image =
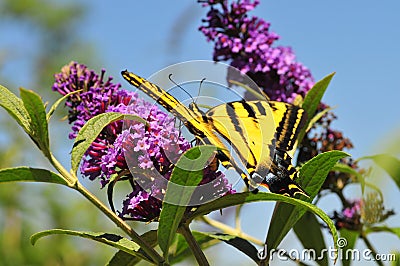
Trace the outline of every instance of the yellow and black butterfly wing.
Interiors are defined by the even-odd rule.
[[[224,154],[224,161],[232,161],[231,157],[225,144],[217,137],[215,135],[204,113],[199,110],[196,105],[192,105],[192,108],[189,108],[184,105],[178,100],[163,89],[145,79],[125,70],[121,72],[122,76],[131,84],[138,88],[155,100],[181,121],[182,121],[191,133],[194,134],[197,140],[202,143],[211,144],[221,149],[220,152]]]
[[[252,177],[250,184],[253,190],[262,182],[263,178],[256,180],[253,174],[256,173],[263,177],[267,174],[272,163],[272,157],[274,149],[275,135],[275,127],[272,113],[267,102],[259,101],[252,101],[248,102],[242,101],[237,101],[217,106],[209,110],[206,114],[207,120],[212,128],[217,134],[227,141],[235,151],[248,173]]]
[[[186,122],[189,121],[194,124],[199,128],[203,127],[204,123],[201,120],[202,117],[201,114],[196,113],[188,108],[179,101],[177,99],[161,88],[143,78],[125,70],[121,72],[122,76],[131,84],[141,90],[156,101],[184,123],[188,123]]]

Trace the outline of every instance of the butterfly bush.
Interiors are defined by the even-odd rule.
[[[309,69],[302,64],[296,61],[296,56],[290,47],[274,45],[281,36],[270,30],[270,23],[256,16],[248,14],[259,4],[259,0],[237,0],[233,1],[221,0],[198,0],[204,7],[209,8],[206,17],[202,20],[203,24],[199,28],[206,38],[208,42],[212,42],[214,46],[213,59],[217,61],[224,61],[237,68],[243,73],[247,74],[263,91],[272,100],[292,103],[299,96],[304,97],[314,84],[314,79]],[[301,164],[321,153],[333,150],[344,150],[354,148],[351,140],[345,137],[342,132],[332,128],[331,123],[338,118],[333,112],[328,111],[314,124],[311,130],[307,133],[299,147],[299,152],[297,158],[297,164]],[[325,190],[336,193],[342,201],[344,208],[343,213],[336,213],[337,225],[349,225],[351,220],[356,224],[360,224],[354,208],[360,208],[359,202],[354,202],[345,198],[342,192],[345,186],[355,181],[351,174],[335,171],[331,171],[326,179],[319,194]],[[359,167],[351,158],[345,158],[340,161],[363,174],[365,171]],[[316,113],[326,110],[329,106],[324,103],[320,103]],[[250,93],[246,93],[245,98],[251,99]],[[315,114],[307,114],[311,117]]]
[[[146,123],[131,121],[125,123],[121,121],[113,122],[104,128],[86,152],[80,168],[82,175],[92,180],[100,180],[101,186],[106,186],[114,177],[120,180],[129,179],[132,191],[123,202],[122,210],[118,213],[122,218],[144,221],[156,220],[159,216],[162,205],[160,198],[163,192],[156,182],[148,189],[143,189],[135,178],[150,172],[146,169],[151,169],[156,174],[161,174],[165,179],[169,179],[173,168],[172,161],[176,161],[183,153],[191,147],[190,143],[182,137],[176,128],[174,119],[160,110],[155,105],[140,99],[137,93],[122,89],[120,84],[112,83],[112,77],[105,78],[104,68],[99,75],[84,65],[72,62],[62,68],[61,72],[55,75],[55,82],[52,89],[63,95],[73,92],[67,99],[65,104],[69,108],[68,120],[72,127],[72,132],[68,135],[72,139],[76,138],[79,131],[88,120],[99,114],[110,112],[117,112],[138,116],[144,119]],[[215,189],[212,193],[216,197],[235,192],[220,171],[212,171],[209,166],[203,170],[204,176],[201,185],[213,181]],[[133,167],[137,169],[134,177],[128,170]],[[148,179],[154,177],[144,176]]]

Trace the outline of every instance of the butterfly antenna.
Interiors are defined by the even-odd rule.
[[[196,104],[196,100],[200,97],[201,88],[203,83],[206,79],[207,78],[203,78],[200,82],[198,92],[198,94],[195,101],[194,101]]]
[[[172,83],[178,87],[183,91],[191,98],[193,103],[194,103],[193,96],[180,85],[173,80],[172,77],[173,74],[171,74],[173,73],[169,74],[169,79]]]

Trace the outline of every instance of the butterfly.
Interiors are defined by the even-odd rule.
[[[199,142],[206,144],[211,144],[219,148],[216,157],[224,167],[234,169],[240,174],[249,190],[257,193],[259,184],[272,192],[292,197],[297,194],[308,195],[295,181],[299,173],[291,163],[291,158],[289,154],[293,149],[298,135],[306,120],[305,110],[295,105],[281,102],[265,100],[243,101],[234,101],[218,105],[204,112],[193,102],[188,107],[160,87],[133,73],[125,70],[121,72],[124,79],[134,86],[138,88],[155,100],[183,123]],[[235,151],[241,162],[245,166],[247,173],[244,172],[240,166],[234,159],[223,140],[227,141]]]

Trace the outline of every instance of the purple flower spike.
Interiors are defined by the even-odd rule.
[[[237,68],[251,77],[269,96],[273,100],[288,102],[292,102],[298,95],[305,96],[306,92],[313,86],[314,82],[310,71],[300,63],[296,62],[295,56],[290,47],[273,47],[273,43],[280,38],[276,33],[270,31],[270,24],[264,20],[255,16],[249,17],[247,13],[255,8],[259,3],[259,1],[243,0],[237,0],[228,5],[228,1],[224,0],[210,0],[208,1],[199,1],[205,6],[210,6],[210,10],[204,20],[203,18],[204,25],[198,29],[206,36],[207,41],[214,42],[214,52],[213,59],[216,61],[229,61],[230,65]]]

